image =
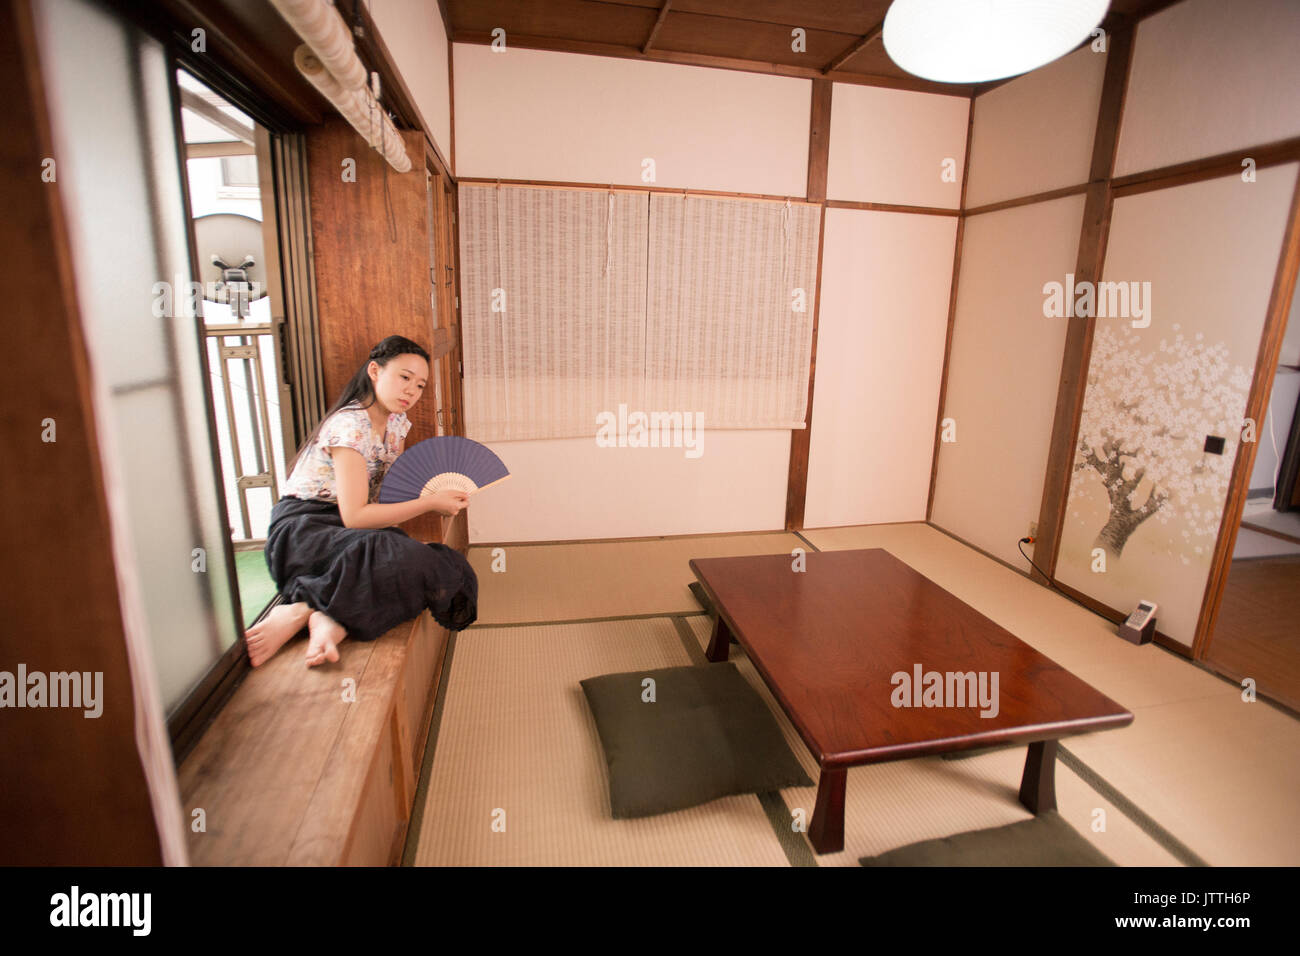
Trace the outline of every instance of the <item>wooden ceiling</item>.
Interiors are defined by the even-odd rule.
[[[880,39],[880,31],[891,0],[522,0],[440,0],[453,42],[490,43],[493,29],[505,29],[507,46],[585,53],[748,70],[803,77],[826,76],[834,80],[970,97],[999,83],[972,85],[938,83],[917,78],[893,64]],[[1103,25],[1108,31],[1171,5],[1175,0],[1113,0]],[[804,28],[806,52],[791,50],[793,28]]]

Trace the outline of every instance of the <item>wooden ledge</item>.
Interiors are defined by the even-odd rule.
[[[190,859],[196,865],[381,865],[395,863],[400,857],[449,632],[438,625],[427,611],[371,642],[346,640],[339,646],[340,662],[309,668],[304,664],[305,638],[292,640],[265,664],[249,673],[179,768],[179,787],[188,825]],[[196,832],[198,810],[202,810],[204,830]]]

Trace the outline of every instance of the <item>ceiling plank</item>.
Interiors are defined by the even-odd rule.
[[[606,56],[734,70],[809,79],[828,78],[838,82],[969,98],[973,89],[973,84],[941,84],[908,75],[891,76],[849,72],[838,70],[824,75],[819,68],[787,65],[748,59],[654,49],[642,54],[639,48],[584,40],[566,40],[515,34],[508,41],[517,48],[532,49]],[[484,45],[491,45],[492,37],[487,33],[458,35],[456,42]]]
[[[672,0],[665,0],[653,28],[641,49],[642,54],[648,52],[668,15]]]
[[[697,14],[714,18],[725,18],[757,25],[779,25],[788,28],[800,27],[808,30],[838,32],[854,36],[862,36],[876,23],[882,21],[892,0],[818,0],[814,4],[803,0],[673,0],[674,14]],[[658,0],[580,0],[588,7],[598,4],[656,8]],[[571,0],[532,0],[539,8],[558,2],[571,2]],[[473,0],[475,7],[494,0]]]
[[[826,76],[871,43],[880,37],[883,29],[883,21],[849,47],[823,68],[822,73]]]

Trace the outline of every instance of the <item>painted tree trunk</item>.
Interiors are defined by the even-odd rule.
[[[1129,507],[1125,500],[1112,501],[1110,514],[1106,524],[1099,532],[1093,547],[1102,547],[1109,557],[1119,558],[1127,541],[1133,532],[1148,518],[1156,512],[1145,508],[1135,510]]]

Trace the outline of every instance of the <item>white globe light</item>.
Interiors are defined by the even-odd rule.
[[[884,20],[882,37],[887,53],[899,67],[917,76],[937,82],[970,83],[1000,79],[1028,72],[1063,56],[1085,40],[1101,22],[1109,7],[1109,0],[894,0]]]

